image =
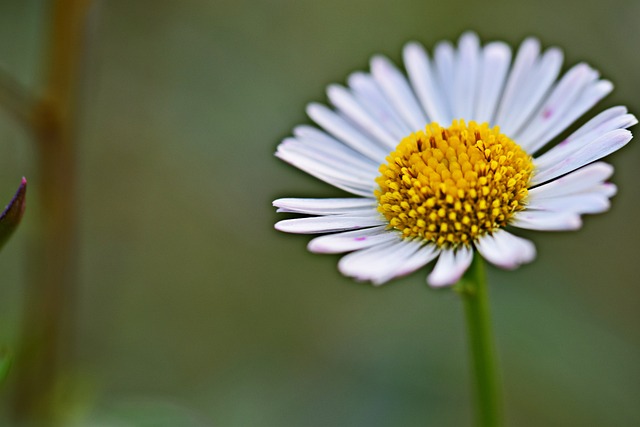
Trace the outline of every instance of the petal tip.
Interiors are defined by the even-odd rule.
[[[307,250],[310,252],[318,254],[326,254],[335,253],[330,248],[322,244],[322,242],[317,240],[318,239],[312,239],[307,245]]]

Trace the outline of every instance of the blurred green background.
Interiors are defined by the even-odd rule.
[[[565,50],[565,68],[584,59],[615,83],[616,90],[593,110],[621,104],[640,114],[640,1],[426,1],[246,0],[134,1],[98,1],[87,46],[79,128],[80,253],[74,329],[74,369],[61,385],[66,406],[78,426],[458,426],[471,425],[470,382],[461,305],[453,292],[430,290],[425,283],[425,270],[380,288],[353,282],[337,273],[337,256],[310,255],[305,248],[308,237],[280,235],[272,227],[277,218],[270,201],[282,196],[325,197],[342,193],[277,160],[272,152],[296,124],[308,122],[303,109],[308,102],[325,100],[324,89],[330,82],[343,82],[350,71],[366,69],[371,54],[384,53],[398,62],[404,42],[417,39],[430,49],[441,39],[455,40],[463,30],[476,29],[484,42],[500,39],[515,45],[531,34]],[[640,282],[638,273],[640,229],[640,146],[637,141],[609,158],[619,190],[610,213],[587,218],[580,233],[523,233],[534,240],[540,253],[536,262],[511,273],[489,268],[493,313],[504,385],[507,422],[513,426],[640,426]],[[36,93],[41,86],[42,55],[49,21],[47,2],[34,0],[1,0],[0,5],[0,65]],[[36,188],[32,188],[24,224],[0,255],[0,342],[15,346],[18,340],[30,241],[37,239],[32,223],[37,208]],[[8,200],[23,176],[36,175],[34,146],[22,128],[0,111],[0,199]],[[5,414],[12,383],[0,393]]]

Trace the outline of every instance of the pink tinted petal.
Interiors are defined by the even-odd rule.
[[[379,226],[370,228],[363,229],[328,235],[318,237],[311,240],[308,245],[308,250],[315,253],[343,253],[366,248],[401,239],[401,238],[395,231],[386,230],[386,226]]]
[[[588,85],[597,78],[597,74],[592,68],[582,62],[570,69],[560,80],[552,90],[550,94],[538,109],[534,116],[528,120],[524,128],[520,130],[513,136],[524,149],[531,153],[535,152],[542,145],[549,141],[541,137],[557,124],[565,120],[567,111],[571,110],[577,100]]]
[[[282,220],[275,224],[275,228],[280,231],[291,233],[306,234],[315,234],[351,230],[381,225],[385,225],[387,221],[377,216],[361,216],[332,215],[328,216]]]
[[[532,179],[531,185],[541,184],[572,171],[592,162],[600,159],[618,150],[628,143],[632,138],[632,133],[625,129],[617,129],[606,134],[589,143],[576,152],[556,163],[547,167],[540,167]]]

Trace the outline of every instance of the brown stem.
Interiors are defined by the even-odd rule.
[[[75,105],[84,27],[90,0],[54,0],[53,5],[45,90],[43,96],[33,107],[33,135],[37,145],[38,157],[38,174],[34,188],[38,196],[37,237],[29,263],[30,269],[29,286],[27,290],[21,350],[16,361],[15,382],[16,386],[13,413],[17,426],[49,426],[57,423],[53,399],[61,372],[70,355],[70,324],[76,277],[76,213]]]

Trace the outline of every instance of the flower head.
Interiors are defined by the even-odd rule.
[[[613,89],[610,82],[600,79],[597,71],[582,62],[560,76],[563,54],[555,47],[542,52],[538,40],[530,38],[522,43],[512,63],[510,47],[500,41],[481,46],[475,33],[462,34],[457,48],[445,41],[437,45],[431,58],[420,44],[410,42],[402,51],[407,76],[381,55],[371,59],[371,73],[356,72],[349,77],[347,87],[330,85],[327,95],[335,110],[316,103],[308,105],[307,113],[323,130],[304,125],[294,128],[294,137],[283,140],[275,155],[312,175],[359,197],[323,199],[279,199],[273,202],[279,211],[308,215],[276,223],[277,230],[294,233],[325,234],[310,241],[309,250],[320,253],[349,253],[340,260],[339,269],[343,274],[378,284],[411,272],[437,259],[436,264],[426,280],[434,287],[457,283],[472,261],[474,250],[496,266],[512,269],[535,258],[534,244],[510,232],[514,228],[554,231],[579,229],[582,215],[606,211],[617,187],[605,181],[614,173],[610,165],[597,161],[625,145],[633,138],[627,129],[638,121],[623,107],[613,107],[600,113],[542,154],[537,154]]]

